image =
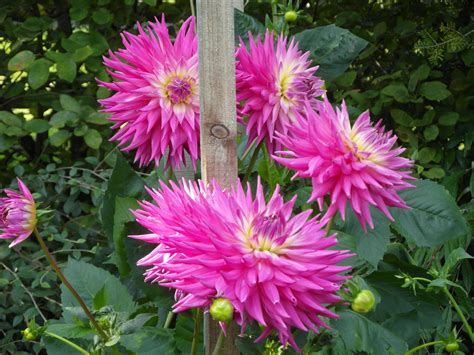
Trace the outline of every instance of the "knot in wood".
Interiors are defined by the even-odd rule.
[[[210,131],[212,136],[219,139],[224,139],[228,137],[229,136],[229,132],[228,128],[221,124],[216,124],[212,126]]]

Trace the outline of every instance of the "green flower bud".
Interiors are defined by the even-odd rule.
[[[34,331],[33,333],[29,328],[27,328],[22,331],[21,331],[24,340],[31,341],[36,339],[36,335]]]
[[[366,313],[370,311],[374,308],[375,302],[375,298],[373,293],[369,290],[365,289],[365,290],[360,291],[355,298],[351,306],[354,311],[360,313]]]
[[[459,344],[457,342],[454,342],[446,344],[445,349],[447,352],[451,353],[457,351],[459,348]]]
[[[286,22],[293,22],[297,20],[298,15],[296,11],[290,10],[285,13],[284,16]]]
[[[227,322],[233,319],[234,308],[232,304],[228,299],[222,298],[218,298],[213,301],[213,302],[210,308],[210,313],[213,319],[218,321]]]

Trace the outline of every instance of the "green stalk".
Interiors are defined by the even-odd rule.
[[[474,334],[471,327],[455,299],[449,291],[447,287],[443,287],[443,291],[446,295],[457,312],[460,317],[465,328],[465,330],[468,334],[470,338],[471,342],[473,342],[474,344]]]
[[[191,355],[196,355],[197,351],[198,342],[199,342],[200,329],[202,321],[202,318],[203,314],[202,309],[198,308],[197,311],[195,319],[194,329],[192,345],[191,351]]]
[[[165,321],[164,328],[165,329],[169,328],[174,318],[174,312],[170,311],[169,310],[167,317]]]
[[[263,141],[256,146],[256,147],[253,153],[250,161],[245,175],[242,181],[242,184],[245,185],[248,181],[251,174],[254,166],[258,157],[258,154],[263,144]]]
[[[90,353],[78,345],[72,342],[67,339],[60,336],[56,334],[47,331],[43,333],[46,335],[56,339],[64,343],[73,348],[81,353],[85,355],[90,355]]]
[[[327,236],[329,236],[333,223],[335,216],[336,215],[333,215],[328,222],[325,229],[326,235]]]
[[[212,353],[212,355],[220,355],[224,341],[224,333],[222,329],[221,328],[220,333],[217,342],[214,349]]]
[[[423,344],[413,348],[409,350],[405,353],[405,355],[409,355],[416,352],[417,351],[428,347],[431,346],[439,344],[443,344],[444,342],[445,341],[437,340],[439,341],[434,341]]]
[[[53,256],[48,249],[43,239],[40,235],[36,227],[34,230],[34,234],[38,241],[49,262],[59,278],[62,282],[76,299],[91,322],[96,329],[98,333],[104,341],[108,341],[108,337],[105,333],[101,327],[97,322],[82,298],[70,283],[62,272]]]

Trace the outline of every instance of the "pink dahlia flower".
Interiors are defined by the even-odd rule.
[[[361,114],[351,127],[345,103],[335,111],[328,100],[316,102],[315,111],[307,102],[305,115],[298,116],[298,124],[292,127],[292,134],[288,136],[279,135],[277,139],[288,149],[279,153],[280,157],[274,157],[276,161],[296,171],[295,177],[311,178],[313,187],[309,202],[317,200],[322,210],[325,195],[330,194],[331,202],[324,218],[331,218],[338,210],[344,220],[345,216],[345,206],[348,201],[364,229],[367,222],[372,229],[374,227],[369,207],[373,205],[385,214],[389,219],[394,220],[387,207],[409,208],[396,192],[413,186],[406,181],[413,179],[410,175],[412,161],[399,155],[406,149],[394,146],[398,138],[390,131],[385,131],[380,121],[372,126],[368,110]]]
[[[28,237],[33,231],[36,225],[36,209],[34,200],[29,190],[23,182],[19,179],[17,179],[20,193],[7,189],[4,190],[7,197],[0,197],[0,239],[14,239],[8,247],[12,247],[20,243]]]
[[[105,107],[104,111],[111,114],[110,120],[115,123],[112,127],[118,130],[111,140],[119,140],[119,146],[124,146],[125,151],[136,150],[136,158],[142,166],[154,161],[156,166],[168,149],[167,166],[180,167],[184,162],[184,151],[188,152],[194,165],[199,156],[199,100],[197,37],[194,32],[195,21],[193,17],[184,22],[173,43],[170,38],[164,18],[160,21],[150,22],[146,32],[138,23],[138,36],[125,32],[121,35],[124,48],[115,52],[109,51],[109,58],[104,57],[104,62],[115,82],[98,82],[103,86],[116,92],[109,98],[99,101]]]
[[[338,274],[350,268],[336,265],[349,256],[348,251],[330,250],[337,242],[335,235],[326,237],[321,224],[314,218],[310,218],[311,209],[292,217],[292,210],[296,197],[285,204],[277,188],[269,202],[265,203],[262,185],[258,182],[256,198],[253,197],[249,186],[245,192],[239,182],[234,190],[222,190],[215,182],[208,187],[202,182],[183,182],[178,186],[172,183],[171,188],[162,183],[160,190],[148,190],[155,203],[141,202],[141,209],[134,212],[138,222],[149,230],[151,234],[131,236],[158,245],[150,254],[139,260],[138,265],[151,267],[146,272],[145,281],[158,282],[163,286],[176,289],[177,301],[173,308],[177,312],[196,307],[208,307],[216,297],[221,297],[230,300],[235,310],[234,318],[243,330],[250,321],[255,320],[265,328],[258,340],[265,338],[273,329],[277,331],[282,344],[288,343],[297,348],[291,332],[293,326],[306,331],[310,329],[314,331],[326,326],[319,316],[334,318],[336,314],[325,307],[342,300],[335,294],[347,276]]]
[[[278,38],[275,49],[275,39],[273,34],[267,30],[263,43],[259,35],[256,42],[250,33],[249,38],[249,51],[241,39],[236,55],[237,62],[236,67],[237,101],[244,103],[238,114],[240,121],[244,123],[244,116],[248,116],[246,123],[246,130],[249,137],[249,145],[254,142],[258,144],[265,139],[267,148],[270,153],[281,149],[280,144],[274,138],[274,132],[288,133],[287,125],[296,120],[296,113],[303,107],[306,100],[314,101],[325,92],[322,88],[324,81],[313,75],[319,67],[312,67],[309,58],[309,51],[303,54],[298,49],[297,43],[292,40],[287,49],[287,38],[282,35]]]

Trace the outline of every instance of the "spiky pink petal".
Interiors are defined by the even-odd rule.
[[[185,162],[184,153],[188,152],[194,167],[199,156],[199,96],[197,38],[194,32],[195,20],[191,17],[183,23],[173,44],[163,15],[161,21],[149,22],[146,32],[138,23],[138,36],[124,31],[121,36],[124,47],[116,52],[109,51],[109,57],[102,58],[109,73],[115,80],[114,82],[99,81],[100,85],[116,92],[109,98],[99,101],[105,107],[104,111],[111,114],[110,120],[114,123],[113,128],[118,130],[113,137],[125,151],[136,150],[135,160],[144,165],[154,161],[157,166],[161,158],[168,152],[167,166],[179,167]]]
[[[324,198],[329,193],[331,201],[325,217],[329,218],[339,211],[343,220],[345,216],[345,208],[348,201],[364,229],[367,223],[374,228],[369,206],[374,206],[384,213],[387,217],[393,219],[387,207],[409,208],[396,192],[411,187],[414,187],[406,181],[414,179],[409,175],[413,162],[399,155],[405,150],[395,146],[397,138],[391,131],[385,131],[380,121],[373,126],[368,110],[361,114],[351,127],[345,102],[341,107],[334,110],[329,101],[326,99],[312,104],[306,103],[304,114],[298,115],[297,124],[292,126],[290,135],[279,134],[277,140],[288,150],[277,152],[273,159],[296,172],[295,177],[311,178],[313,187],[309,202],[317,200],[322,209]]]
[[[265,203],[262,185],[258,181],[256,197],[252,196],[250,186],[245,192],[240,183],[232,190],[222,190],[216,182],[209,184],[182,181],[179,185],[172,183],[170,188],[162,182],[160,190],[147,190],[153,199],[153,203],[144,201],[140,203],[140,209],[134,212],[137,221],[148,230],[150,234],[130,236],[158,246],[139,261],[138,265],[150,267],[145,274],[145,280],[176,289],[176,302],[173,308],[177,312],[196,307],[208,307],[216,297],[229,299],[235,310],[234,320],[244,329],[249,322],[256,321],[266,328],[260,338],[264,338],[273,330],[277,331],[282,344],[288,343],[297,348],[291,333],[292,328],[316,330],[325,324],[318,316],[337,317],[325,307],[341,300],[336,294],[341,284],[348,277],[339,274],[351,268],[336,265],[349,256],[348,251],[330,250],[337,242],[335,235],[327,237],[319,221],[310,217],[311,210],[292,216],[292,210],[295,200],[284,202],[277,188],[269,202]]]
[[[287,125],[295,121],[295,113],[302,109],[305,100],[314,101],[325,92],[322,88],[324,81],[314,75],[318,67],[312,67],[309,58],[310,52],[302,53],[293,39],[287,48],[287,37],[280,35],[275,46],[274,34],[267,31],[263,43],[259,35],[255,41],[249,33],[249,50],[241,40],[236,55],[237,62],[236,67],[237,101],[243,103],[243,107],[237,111],[240,122],[245,123],[247,133],[249,137],[248,144],[259,143],[265,140],[267,148],[270,153],[281,149],[280,143],[273,138],[276,131],[286,135],[288,131]]]
[[[0,198],[0,239],[14,239],[8,247],[12,247],[20,243],[30,236],[36,225],[36,208],[34,200],[27,186],[18,178],[17,181],[20,193],[12,190],[6,189],[4,191],[7,197]]]

